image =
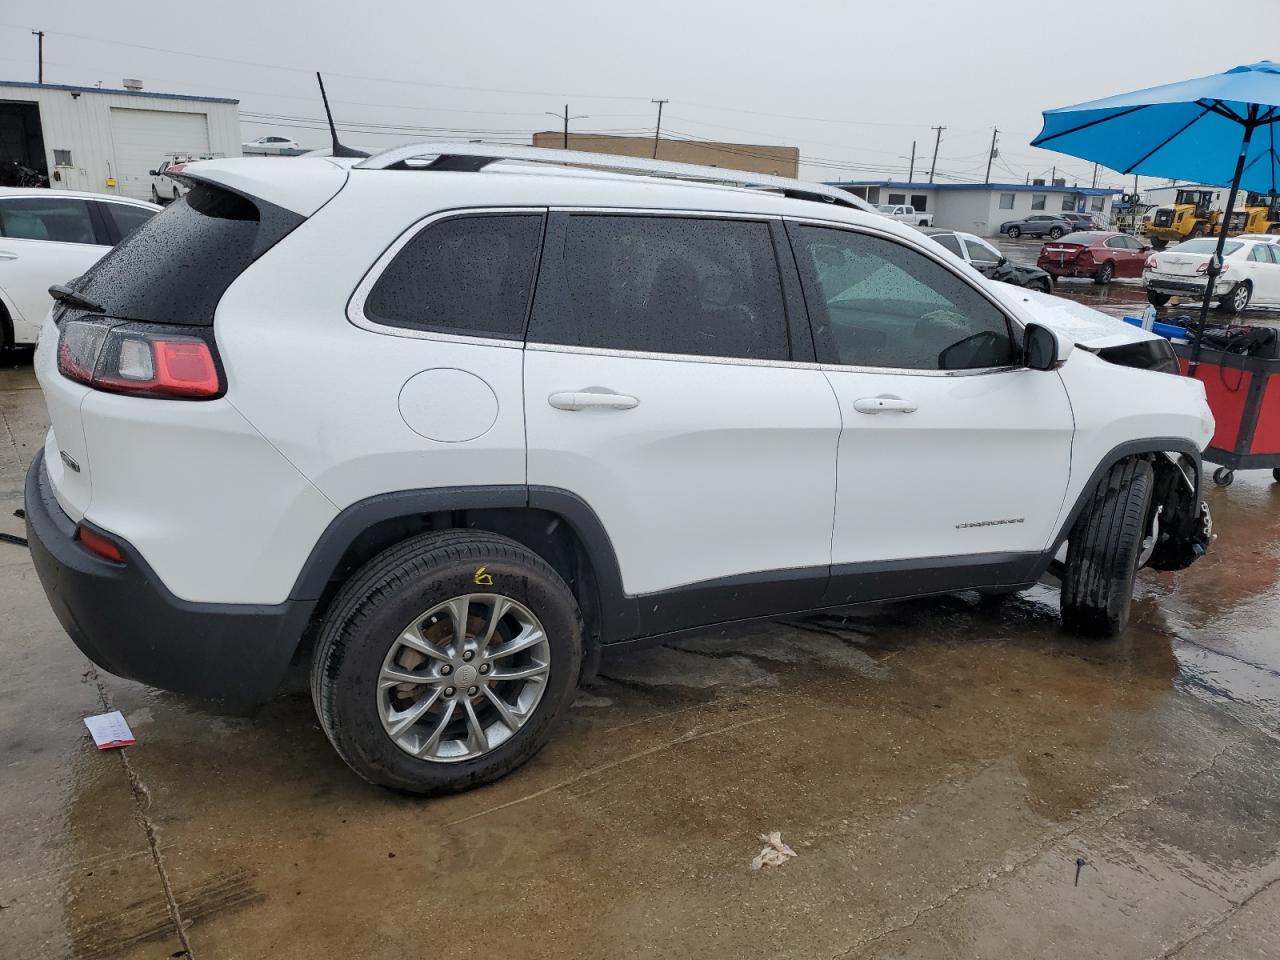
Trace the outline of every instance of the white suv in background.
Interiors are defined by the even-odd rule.
[[[26,514],[34,563],[58,618],[81,649],[107,671],[166,688],[241,701],[268,697],[292,658],[309,657],[316,710],[332,745],[361,777],[405,792],[443,793],[490,781],[524,762],[545,742],[604,648],[718,624],[963,589],[1006,594],[1059,575],[1067,627],[1109,635],[1124,629],[1137,567],[1182,568],[1203,552],[1210,535],[1200,490],[1200,452],[1213,430],[1201,382],[1179,377],[1169,343],[1074,304],[989,281],[921,235],[836,189],[744,173],[564,151],[440,144],[399,148],[367,159],[223,160],[188,166],[193,189],[78,281],[49,319],[35,362],[53,425],[26,482]]]
[[[159,212],[161,207],[123,197],[43,188],[0,188],[0,347],[34,344],[51,305],[49,286],[70,281],[88,269],[114,245]]]

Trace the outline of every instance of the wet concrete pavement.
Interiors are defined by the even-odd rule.
[[[710,634],[614,660],[579,700],[559,735],[530,765],[496,785],[440,801],[409,800],[363,784],[330,750],[300,686],[250,716],[223,716],[200,704],[97,673],[60,631],[22,548],[0,542],[0,823],[0,958],[400,958],[446,953],[476,957],[1063,958],[1259,958],[1280,956],[1280,497],[1268,473],[1240,473],[1232,488],[1209,490],[1221,537],[1212,555],[1182,574],[1142,574],[1133,627],[1119,642],[1086,644],[1059,632],[1055,591],[1047,585],[994,610],[968,594]],[[29,367],[0,370],[0,530],[16,533],[22,471],[40,445],[46,416]],[[125,751],[94,751],[80,717],[119,707],[139,739]],[[778,830],[799,856],[781,866],[750,872],[760,833]]]

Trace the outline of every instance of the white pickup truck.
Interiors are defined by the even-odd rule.
[[[931,227],[933,223],[932,215],[923,211],[916,211],[912,205],[894,204],[880,204],[877,208],[880,213],[890,218],[912,226],[925,227]]]

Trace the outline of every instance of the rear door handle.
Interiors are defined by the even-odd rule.
[[[18,254],[8,251],[0,251],[0,260],[14,260],[18,259]]]
[[[636,397],[609,392],[577,391],[573,392],[559,392],[551,394],[548,398],[548,402],[552,407],[560,410],[575,411],[591,408],[598,408],[622,410],[633,409],[639,405],[639,401]]]
[[[878,397],[861,398],[854,401],[853,407],[857,412],[867,414],[878,414],[884,412],[897,412],[906,414],[915,412],[918,408],[914,402],[891,396],[876,396]]]

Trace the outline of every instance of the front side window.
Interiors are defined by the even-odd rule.
[[[1003,209],[1010,210],[1014,209],[1015,195],[1010,192],[1000,193],[999,209]]]
[[[433,223],[424,228],[399,251],[372,288],[364,306],[365,316],[380,324],[418,330],[519,339],[523,334],[542,234],[543,214],[537,213],[462,216]]]
[[[1031,210],[1042,210],[1046,209],[1047,195],[1045,194],[1033,194],[1031,202]]]
[[[977,369],[1012,365],[1015,347],[1004,314],[967,282],[922,253],[894,241],[855,232],[822,227],[797,226],[793,234],[820,361],[855,366],[929,371]]]
[[[0,200],[0,235],[7,238],[82,244],[98,244],[87,201],[79,198],[43,197],[19,197]]]
[[[558,243],[549,231],[547,263],[541,273],[528,336],[529,342],[685,355],[786,361],[790,356],[780,277],[768,223],[756,221],[664,216],[573,214],[563,220],[562,254],[550,248]]]

